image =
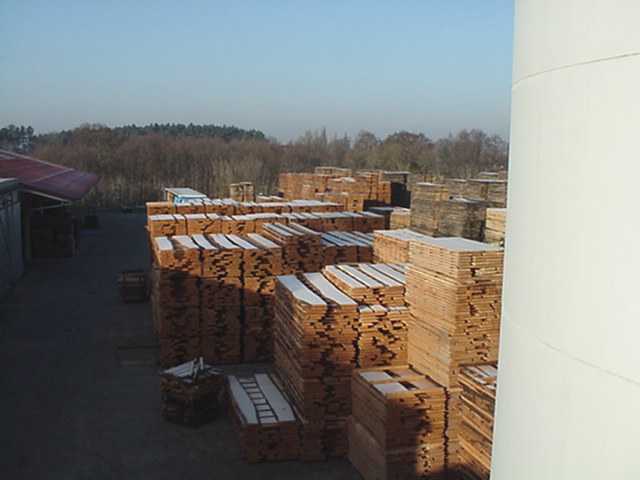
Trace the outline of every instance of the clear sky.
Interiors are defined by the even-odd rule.
[[[326,127],[328,133],[353,135],[363,128],[382,136],[399,130],[420,131],[434,138],[465,128],[479,128],[508,137],[512,44],[513,0],[297,0],[174,1],[153,0],[94,0],[72,1],[0,0],[0,127],[10,123],[31,125],[39,132],[71,128],[85,122],[113,125],[175,122],[212,123],[259,129],[285,142],[308,131]]]

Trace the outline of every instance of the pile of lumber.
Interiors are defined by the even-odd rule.
[[[177,235],[215,234],[231,234],[242,235],[250,233],[263,233],[264,223],[295,223],[322,232],[338,230],[345,231],[359,231],[365,233],[384,228],[384,217],[370,212],[355,213],[351,212],[299,212],[297,213],[251,213],[239,215],[223,215],[211,213],[164,214],[150,215],[147,219],[147,227],[150,237]]]
[[[398,230],[382,230],[374,232],[373,248],[374,250],[374,261],[385,263],[407,263],[409,260],[409,246],[411,241],[432,238],[423,234],[407,229],[402,229]]]
[[[400,229],[409,228],[410,224],[410,218],[411,210],[408,208],[395,207],[390,216],[390,221],[389,228],[393,230]]]
[[[373,261],[373,235],[357,232],[343,232],[335,231],[322,234],[321,238],[324,254],[324,265],[332,265],[341,263],[368,262]]]
[[[240,202],[255,202],[256,198],[254,185],[250,182],[242,182],[238,183],[229,185],[229,197],[233,200]]]
[[[436,238],[410,242],[410,262],[407,269],[406,286],[406,300],[410,307],[412,316],[409,326],[409,363],[446,387],[458,387],[457,377],[461,366],[497,361],[500,326],[503,261],[503,250],[499,247],[461,238]]]
[[[165,419],[177,423],[193,426],[200,426],[212,420],[216,416],[219,406],[220,394],[224,387],[224,377],[220,371],[204,363],[203,357],[196,359],[161,372],[160,379],[162,406],[162,413]]]
[[[350,391],[350,375],[356,364],[355,332],[358,310],[358,304],[335,287],[321,273],[310,273],[298,276],[290,275],[278,277],[276,290],[275,340],[274,353],[276,370],[302,421],[302,448],[306,459],[316,459],[344,455],[346,451],[346,418],[350,413],[351,404]]]
[[[404,302],[404,266],[391,264],[361,264],[326,266],[323,270],[324,277],[358,303],[358,321],[356,325],[356,343],[357,349],[356,364],[359,368],[387,365],[401,365],[407,362],[408,323],[410,319],[410,313]]]
[[[493,206],[501,208],[506,207],[507,195],[507,181],[503,179],[469,179],[466,182],[463,194],[466,198],[490,202]]]
[[[392,199],[392,183],[385,179],[385,172],[379,171],[360,171],[351,176],[350,170],[331,167],[325,168],[321,167],[314,173],[282,173],[279,177],[279,191],[285,199],[320,199],[341,204],[346,211],[361,211],[368,205],[383,204],[390,204]]]
[[[155,330],[159,338],[161,364],[169,366],[202,354],[208,363],[236,363],[242,361],[267,361],[272,355],[272,328],[275,276],[283,274],[282,248],[259,234],[235,235],[212,234],[187,236],[157,237],[152,242],[154,265],[152,272],[152,307]]]
[[[485,201],[471,199],[459,196],[452,196],[449,187],[443,184],[423,183],[417,183],[412,194],[412,200],[410,218],[411,229],[433,236],[458,236],[478,240],[483,239],[483,232],[486,208],[493,205]]]
[[[485,242],[490,243],[497,243],[502,245],[504,244],[506,225],[506,208],[488,208],[486,211],[485,236]]]
[[[353,412],[349,420],[349,459],[365,479],[443,478],[446,459],[445,445],[446,397],[445,389],[421,373],[407,366],[359,370],[354,372],[352,384]]]
[[[497,369],[495,364],[481,365],[462,367],[459,378],[461,387],[461,426],[459,436],[459,449],[457,467],[467,478],[487,480],[490,478],[491,458],[497,379]]]
[[[263,228],[265,236],[277,244],[282,248],[283,268],[283,273],[288,274],[300,272],[312,272],[320,270],[323,264],[321,234],[304,226],[293,224],[286,225],[280,224],[265,224]]]
[[[352,170],[348,168],[344,168],[331,166],[319,166],[314,168],[314,174],[319,174],[339,176],[351,176]]]
[[[340,211],[341,207],[337,204],[324,202],[314,199],[303,199],[288,201],[282,200],[278,201],[252,202],[240,202],[230,199],[212,199],[207,198],[187,201],[179,204],[166,201],[162,202],[146,202],[147,216],[169,214],[195,214],[199,213],[225,215],[242,215],[256,213],[276,213],[317,212]]]
[[[300,454],[298,430],[298,424],[292,408],[272,379],[268,374],[257,374],[250,376],[239,377],[228,376],[229,401],[231,408],[231,413],[240,441],[243,457],[250,463],[273,461],[293,460],[298,458]]]

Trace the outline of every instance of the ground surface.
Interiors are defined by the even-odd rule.
[[[116,280],[119,270],[148,266],[143,214],[100,214],[101,229],[82,232],[80,254],[75,258],[43,262],[32,265],[11,295],[0,304],[0,478],[15,479],[195,479],[358,479],[358,475],[346,460],[307,464],[295,462],[249,465],[242,461],[237,440],[230,421],[225,415],[210,425],[195,430],[170,424],[161,419],[155,343],[151,333],[149,304],[125,305],[117,297]]]

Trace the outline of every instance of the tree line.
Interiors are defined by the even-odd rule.
[[[31,154],[38,158],[98,174],[102,179],[87,199],[89,204],[108,207],[142,204],[147,201],[161,198],[163,186],[188,186],[214,197],[227,195],[229,182],[252,181],[258,193],[271,194],[276,192],[279,173],[289,171],[312,171],[315,166],[328,165],[364,169],[400,170],[451,177],[470,177],[481,171],[503,169],[507,166],[508,143],[498,135],[490,135],[478,129],[464,130],[441,139],[431,139],[422,133],[398,132],[381,139],[370,132],[362,131],[353,138],[346,136],[329,138],[325,130],[310,132],[291,142],[281,143],[267,137],[260,131],[209,125],[153,125],[143,127],[129,126],[111,128],[101,125],[84,125],[73,130],[34,136]]]

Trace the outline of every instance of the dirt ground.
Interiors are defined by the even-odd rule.
[[[237,440],[230,419],[224,414],[215,422],[197,430],[166,423],[160,415],[160,397],[156,361],[157,349],[152,335],[149,304],[123,304],[117,295],[116,278],[121,269],[148,267],[148,259],[143,214],[100,213],[100,229],[81,232],[79,255],[70,259],[43,261],[31,265],[13,292],[0,305],[0,479],[177,479],[358,479],[358,474],[346,459],[312,464],[294,462],[248,465],[242,461]]]

